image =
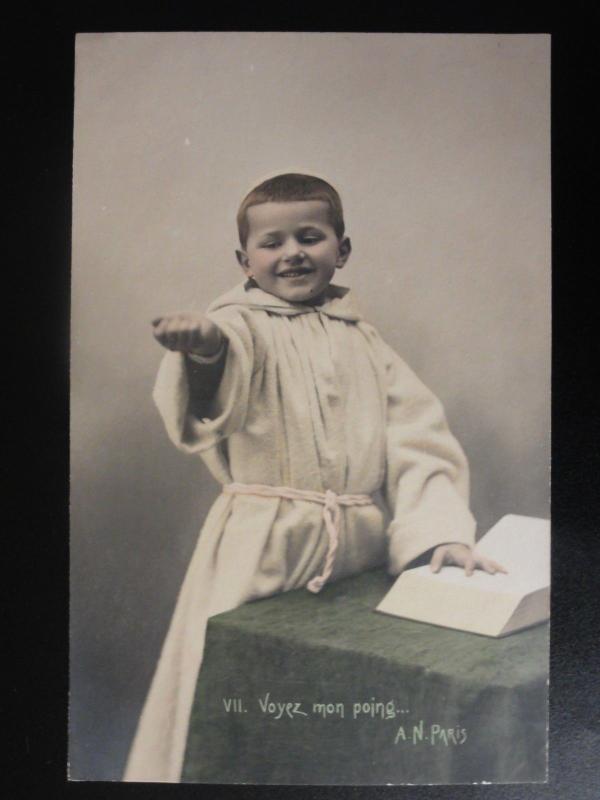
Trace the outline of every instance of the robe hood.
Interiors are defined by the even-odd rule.
[[[285,316],[292,316],[309,313],[322,313],[332,318],[355,322],[362,319],[351,297],[349,288],[330,284],[326,292],[325,300],[321,305],[313,306],[302,303],[292,303],[266,292],[250,282],[246,281],[241,283],[212,302],[208,308],[209,313],[228,306],[242,306]]]

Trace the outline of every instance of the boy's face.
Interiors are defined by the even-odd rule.
[[[329,209],[326,201],[316,200],[307,201],[269,202],[252,206],[247,211],[249,232],[245,251],[237,251],[237,257],[247,276],[253,278],[261,289],[290,302],[318,303],[337,269],[343,267],[350,253],[350,241],[346,236],[340,241],[329,221]]]

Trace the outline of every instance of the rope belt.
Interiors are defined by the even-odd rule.
[[[322,574],[312,579],[307,585],[307,589],[315,593],[319,592],[331,575],[336,551],[338,546],[341,517],[340,507],[363,506],[374,504],[371,496],[364,494],[337,494],[330,490],[323,492],[257,484],[234,483],[223,485],[223,493],[234,495],[248,495],[260,497],[270,497],[291,500],[298,500],[315,503],[323,506],[323,517],[329,538],[328,549]]]

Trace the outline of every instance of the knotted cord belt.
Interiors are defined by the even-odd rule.
[[[234,483],[223,485],[223,493],[234,495],[247,495],[261,497],[271,497],[290,500],[299,500],[323,505],[323,517],[329,538],[328,549],[322,574],[312,579],[307,585],[307,589],[315,593],[319,592],[330,576],[332,571],[339,540],[341,513],[340,507],[363,506],[374,504],[371,496],[364,494],[337,494],[330,490],[323,492],[257,484]]]

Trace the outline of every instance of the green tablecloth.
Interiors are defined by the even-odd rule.
[[[450,783],[544,781],[546,776],[546,715],[548,652],[548,625],[541,625],[498,640],[390,617],[373,610],[393,581],[379,569],[325,587],[318,596],[302,589],[259,601],[209,619],[203,664],[193,707],[182,781],[216,783],[321,784]]]

